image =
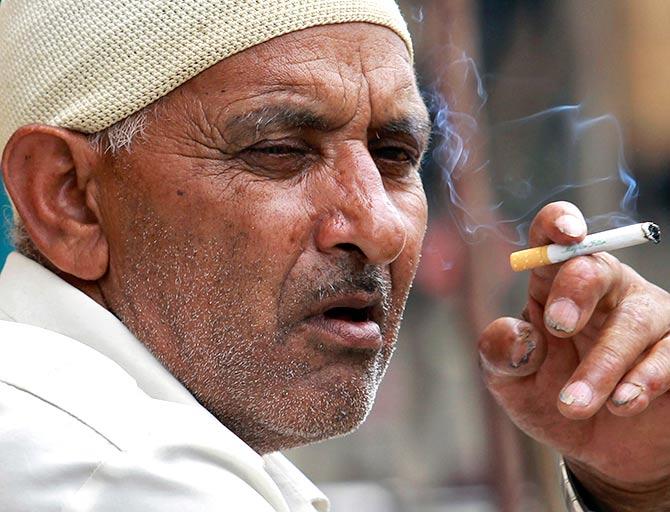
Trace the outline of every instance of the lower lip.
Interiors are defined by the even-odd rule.
[[[352,349],[369,350],[377,350],[381,349],[383,342],[379,325],[372,321],[356,322],[339,319],[329,318],[323,315],[318,315],[307,320],[307,324],[318,331],[318,336],[319,340],[327,345],[333,345]]]

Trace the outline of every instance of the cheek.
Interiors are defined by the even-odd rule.
[[[407,234],[405,246],[400,258],[396,262],[397,266],[402,267],[403,272],[413,276],[419,261],[424,236],[426,231],[428,214],[427,209],[427,202],[422,187],[418,186],[411,192],[404,192],[393,197],[393,201],[401,215]]]
[[[274,193],[265,191],[251,197],[247,196],[235,215],[237,219],[236,225],[238,230],[248,235],[250,252],[266,252],[270,258],[284,261],[284,265],[291,266],[305,248],[309,238],[312,219],[308,212],[303,198],[298,190],[281,190]]]
[[[296,261],[302,251],[310,232],[309,228],[310,218],[306,211],[299,189],[282,189],[267,182],[259,182],[230,188],[229,193],[224,197],[218,196],[212,201],[201,201],[198,208],[200,220],[190,219],[192,229],[198,233],[197,237],[205,240],[216,240],[227,260],[222,264],[230,264],[248,276],[253,276],[256,282],[263,281],[270,292],[275,292]]]
[[[208,245],[215,241],[224,251],[227,257],[236,259],[243,258],[252,259],[271,256],[275,259],[279,256],[288,256],[294,252],[290,247],[298,245],[301,241],[299,234],[304,228],[305,211],[299,187],[286,187],[268,180],[252,180],[246,173],[230,169],[225,170],[206,168],[182,172],[183,179],[166,177],[155,184],[150,192],[150,202],[165,225],[171,225],[189,237],[195,245]]]
[[[251,181],[242,175],[232,172],[216,176],[208,168],[207,177],[203,171],[165,161],[165,170],[146,169],[148,177],[156,173],[156,179],[144,179],[132,184],[127,177],[123,184],[124,195],[118,202],[123,212],[109,224],[120,227],[117,244],[112,244],[116,266],[126,267],[139,259],[150,259],[162,267],[187,272],[210,275],[214,279],[227,282],[238,290],[241,297],[245,293],[268,304],[276,299],[276,292],[297,258],[309,230],[308,219],[299,187],[289,189],[268,181]]]

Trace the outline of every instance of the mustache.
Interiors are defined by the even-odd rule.
[[[392,285],[389,273],[384,271],[382,267],[373,265],[367,265],[360,269],[355,269],[348,265],[338,265],[338,274],[335,279],[323,284],[318,285],[313,291],[312,298],[315,302],[319,302],[343,295],[361,292],[380,295],[382,299],[382,307],[385,314],[388,310],[390,302],[391,289]]]

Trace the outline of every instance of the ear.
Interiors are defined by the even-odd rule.
[[[95,171],[103,165],[103,159],[91,145],[85,135],[62,128],[40,125],[28,125],[17,130],[9,140],[4,151],[2,162],[5,185],[26,230],[37,249],[59,270],[84,280],[97,280],[105,274],[108,266],[108,244],[100,224],[100,219]]]

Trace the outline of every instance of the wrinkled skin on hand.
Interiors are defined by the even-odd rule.
[[[529,281],[527,305],[521,319],[499,318],[489,325],[480,338],[479,346],[485,380],[491,392],[517,425],[530,436],[562,453],[576,476],[597,499],[612,510],[665,510],[670,502],[670,451],[670,397],[666,392],[670,386],[670,295],[609,254],[599,253],[534,270]],[[580,241],[586,235],[586,225],[579,210],[572,204],[562,202],[549,204],[537,215],[531,227],[530,240],[532,246],[554,243],[570,244]]]

